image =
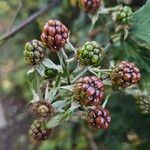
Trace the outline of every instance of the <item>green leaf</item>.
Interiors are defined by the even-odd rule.
[[[52,89],[46,94],[45,99],[51,101],[51,103],[54,99],[57,93],[58,88],[57,90],[57,88],[54,88]]]
[[[42,61],[42,63],[43,65],[48,68],[52,69],[56,69],[61,72],[62,68],[60,65],[57,65],[53,63],[50,59],[46,58]]]
[[[41,76],[44,76],[45,67],[41,64],[37,65],[36,64],[36,69]]]
[[[140,9],[134,13],[134,18],[133,16],[134,21],[134,25],[131,29],[129,33],[131,35],[136,38],[143,40],[145,42],[150,43],[150,0],[147,0],[146,4]]]
[[[61,121],[64,116],[63,114],[58,114],[56,115],[52,118],[50,120],[47,124],[47,126],[46,124],[47,128],[53,128],[59,125]]]
[[[64,112],[63,108],[70,104],[70,101],[64,100],[60,100],[55,102],[51,105],[58,111],[56,112]]]
[[[134,18],[134,23],[138,23],[139,24],[140,23],[145,24],[146,23],[150,23],[150,16],[149,18],[150,14],[150,0],[147,0],[146,4],[141,8],[138,10],[134,12],[133,17],[134,17],[133,20]]]
[[[144,51],[144,48],[138,46],[135,42],[131,41],[128,41],[124,43],[124,50],[126,54],[125,55],[125,59],[130,61],[134,61],[138,67],[142,70],[144,70],[150,73],[150,62],[149,60],[150,56],[149,58],[150,49],[145,49]]]
[[[71,91],[69,92],[73,92],[74,90],[74,89],[73,85],[66,85],[68,86],[63,86],[57,88],[61,90],[61,89]]]

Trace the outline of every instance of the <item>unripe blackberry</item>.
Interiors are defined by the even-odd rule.
[[[141,96],[137,96],[136,99],[136,107],[141,113],[146,114],[150,114],[150,97],[146,95],[139,95]]]
[[[96,66],[100,65],[100,64],[104,57],[104,49],[100,46],[98,42],[94,41],[90,41],[92,42],[86,42],[83,47],[78,50],[78,57],[81,62],[81,64],[85,65]]]
[[[119,63],[112,72],[111,77],[112,83],[122,87],[127,87],[131,85],[136,84],[140,81],[141,77],[141,75],[139,69],[134,65],[136,64],[125,61],[123,61]]]
[[[125,7],[120,7],[117,12],[116,15],[116,19],[119,23],[124,24],[130,24],[132,21],[133,17],[133,13],[131,8],[127,6],[123,6]]]
[[[92,13],[96,13],[100,7],[101,5],[101,0],[80,0],[81,6],[82,8],[83,6],[83,9],[87,12]]]
[[[47,79],[52,79],[56,77],[58,73],[58,70],[54,69],[46,68],[44,72],[44,76],[45,74],[44,78]]]
[[[83,78],[80,78],[77,82],[75,86],[75,90],[74,99],[79,101],[81,104],[86,106],[89,105],[96,105],[100,104],[100,103],[102,100],[104,96],[104,86],[102,82],[98,77],[94,76],[87,76]]]
[[[29,131],[29,135],[36,140],[40,141],[47,140],[49,137],[51,133],[51,129],[47,129],[44,124],[46,124],[42,121],[44,120],[38,120],[36,119],[30,127]]]
[[[41,41],[39,41],[35,39],[31,41],[26,43],[24,53],[26,63],[30,65],[35,65],[42,61],[46,56],[46,49]]]
[[[55,52],[60,50],[60,48],[64,47],[64,46],[66,43],[68,39],[69,35],[69,31],[66,26],[59,21],[58,20],[54,20],[50,19],[44,26],[43,31],[41,35],[41,40],[49,47],[52,52]]]
[[[89,110],[88,117],[88,122],[90,126],[96,129],[107,129],[109,127],[111,120],[111,118],[108,110],[103,108],[97,107],[93,109],[91,109]]]
[[[32,110],[33,114],[34,112],[36,116],[37,115],[39,117],[47,118],[51,117],[54,112],[54,110],[50,103],[48,101],[44,100],[40,100],[40,101],[33,103]]]

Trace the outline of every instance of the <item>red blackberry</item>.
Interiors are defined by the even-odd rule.
[[[51,133],[51,129],[47,129],[44,127],[44,123],[42,119],[40,120],[35,120],[32,125],[31,125],[29,130],[29,134],[31,137],[32,138],[39,141],[46,140],[48,139]]]
[[[59,21],[58,20],[54,20],[50,19],[44,26],[43,31],[41,35],[41,40],[49,47],[52,52],[60,51],[58,50],[63,47],[64,47],[64,46],[67,41],[69,35],[69,31],[66,26]]]
[[[122,87],[127,87],[131,85],[136,84],[140,81],[141,77],[141,75],[139,69],[134,65],[136,64],[125,61],[123,61],[119,63],[113,71],[111,77],[112,83]]]
[[[85,10],[86,11],[90,13],[94,13],[97,12],[101,5],[101,0],[81,0],[81,5]]]
[[[90,109],[88,115],[88,122],[90,126],[96,129],[102,129],[100,128],[104,129],[107,129],[109,126],[111,119],[110,115],[108,110],[103,108],[97,107],[94,109]]]
[[[54,111],[54,110],[50,103],[45,100],[40,100],[40,101],[33,103],[32,110],[33,113],[36,113],[34,114],[40,117],[47,118],[47,117],[51,117]]]
[[[75,94],[74,98],[79,101],[82,105],[97,105],[102,101],[104,94],[104,86],[102,82],[98,77],[94,76],[87,76],[83,78],[80,78],[77,82],[75,86]]]

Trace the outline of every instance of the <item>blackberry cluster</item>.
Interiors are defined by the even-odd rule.
[[[38,117],[47,118],[51,117],[54,111],[54,110],[50,103],[45,100],[43,100],[33,103],[32,110],[33,114],[34,112],[36,116],[37,114]]]
[[[131,8],[127,6],[123,6],[125,7],[120,7],[118,11],[117,12],[116,20],[120,23],[123,24],[130,24],[132,21],[133,17],[133,13]]]
[[[90,42],[86,42],[83,47],[78,50],[78,57],[81,62],[81,64],[86,65],[94,66],[95,67],[99,65],[100,65],[100,64],[104,57],[104,50],[96,41],[92,41]]]
[[[47,140],[49,137],[51,133],[51,129],[46,129],[44,126],[43,120],[35,120],[31,126],[30,125],[29,133],[30,137],[31,137],[36,140],[39,141]]]
[[[46,56],[46,49],[41,41],[39,41],[35,39],[31,41],[26,43],[24,53],[26,63],[30,65],[35,65],[41,62]]]
[[[102,107],[98,107],[94,109],[90,109],[88,115],[88,121],[90,126],[96,129],[107,129],[109,126],[111,119],[110,115],[107,109],[101,108]]]
[[[86,106],[89,105],[96,105],[100,104],[100,103],[102,100],[104,96],[104,86],[102,82],[98,77],[94,76],[87,76],[83,78],[81,78],[79,79],[75,86],[75,94],[74,98],[80,102],[81,104]]]
[[[112,83],[122,87],[126,87],[130,86],[134,84],[136,84],[140,81],[141,77],[140,71],[139,70],[135,65],[135,64],[125,61],[123,61],[119,63],[115,68],[112,73],[111,77]]]
[[[150,97],[146,95],[141,95],[137,97],[136,98],[136,106],[139,111],[144,114],[150,114]]]
[[[80,0],[81,5],[86,12],[92,13],[96,13],[100,7],[101,5],[101,0]]]
[[[56,52],[60,50],[60,48],[64,47],[64,46],[66,43],[69,35],[69,31],[66,26],[59,21],[58,20],[54,20],[50,19],[44,26],[43,31],[41,35],[41,40],[49,47],[52,52]]]

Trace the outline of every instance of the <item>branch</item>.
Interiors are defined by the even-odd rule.
[[[9,31],[11,31],[13,27],[13,25],[17,17],[22,9],[23,5],[23,0],[21,0],[19,6],[13,19],[12,20],[12,21],[8,30]]]
[[[41,15],[43,14],[52,8],[60,3],[60,0],[54,0],[48,4],[47,5],[47,6],[38,11],[34,14],[29,17],[29,18],[19,25],[13,30],[12,31],[7,33],[1,38],[0,39],[0,45],[3,45],[7,40],[15,35],[20,31],[29,25],[36,19]]]

